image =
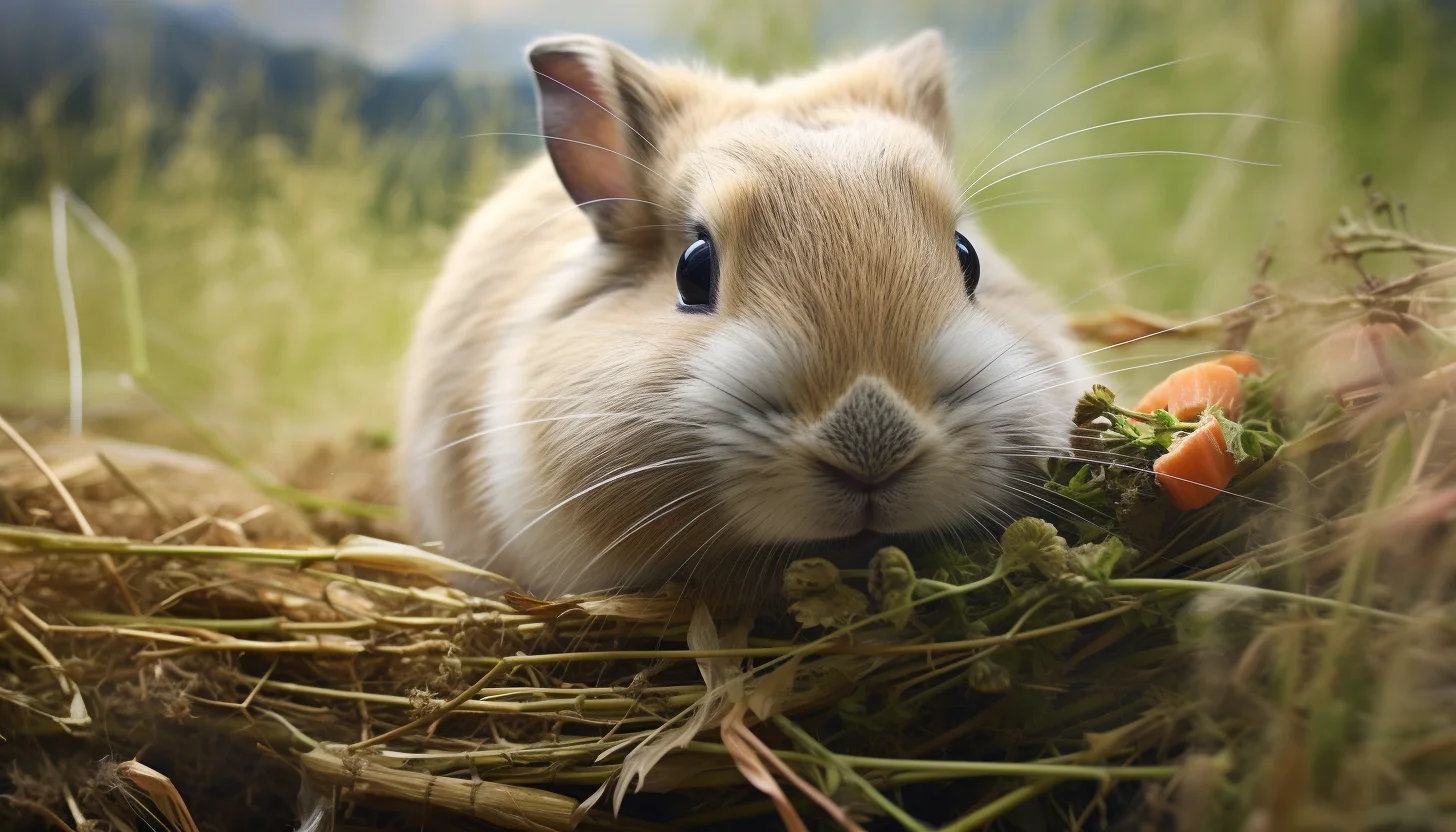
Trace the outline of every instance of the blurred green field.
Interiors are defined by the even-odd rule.
[[[1299,124],[1210,116],[1165,118],[1097,129],[1049,143],[996,169],[982,184],[1029,167],[1095,154],[1177,150],[1276,164],[1264,167],[1185,156],[1135,156],[1061,164],[1008,179],[978,195],[974,211],[1026,273],[1069,299],[1125,272],[1166,263],[1077,306],[1127,303],[1178,316],[1210,313],[1241,302],[1261,248],[1275,251],[1274,278],[1318,283],[1326,278],[1314,265],[1321,232],[1341,204],[1360,208],[1362,172],[1405,205],[1411,225],[1440,239],[1456,238],[1456,23],[1437,3],[1344,0],[1196,2],[1137,0],[1093,4],[1048,0],[1017,11],[1016,4],[915,2],[896,13],[883,35],[899,37],[933,21],[955,34],[995,32],[985,47],[958,56],[959,163],[968,178],[1020,150],[1071,131],[1128,118],[1186,112],[1261,113]],[[348,84],[328,92],[299,137],[286,140],[268,129],[269,98],[255,85],[211,86],[188,112],[164,112],[144,93],[147,45],[118,39],[100,109],[84,126],[63,119],[64,77],[0,126],[0,410],[62,424],[67,400],[66,349],[53,269],[49,185],[75,187],[126,243],[138,264],[154,374],[220,432],[260,461],[279,462],[305,443],[354,431],[387,431],[393,421],[396,369],[412,320],[457,221],[519,158],[520,146],[467,134],[506,129],[511,113],[483,108],[468,131],[455,130],[427,106],[401,130],[372,135],[358,124]],[[708,57],[755,76],[810,65],[817,55],[865,45],[827,25],[853,7],[832,3],[716,3],[695,7],[694,41]],[[126,336],[114,263],[73,221],[70,250],[85,357],[87,419],[134,435],[165,436],[170,423],[123,382]],[[1000,143],[1021,124],[1079,90],[1136,70],[1182,59],[1077,97]],[[151,135],[167,124],[182,138],[164,154],[150,153]],[[252,121],[221,117],[241,108],[260,115]],[[644,28],[680,25],[654,18]]]

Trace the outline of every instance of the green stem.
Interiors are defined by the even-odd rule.
[[[826,647],[843,636],[871,624],[888,620],[902,612],[903,607],[871,615],[829,633],[813,641],[781,653],[771,661],[754,669],[758,674],[796,655],[807,655],[820,648]],[[947,585],[947,588],[921,598],[913,599],[911,603],[912,607],[965,594],[1001,580],[1007,573],[998,562],[996,569],[986,578],[963,585]],[[735,651],[740,655],[747,655],[742,651]],[[924,647],[921,645],[901,645],[905,646]]]
[[[345,574],[325,571],[313,568],[306,568],[306,573],[322,580],[352,584],[375,592],[454,609],[467,609],[470,605],[462,601],[449,597],[427,593],[416,587],[403,587],[392,584],[368,580]],[[489,599],[476,599],[492,610],[509,614],[517,611],[507,604]]]
[[[958,585],[926,578],[917,578],[915,582],[915,591],[925,590],[927,596],[935,593],[944,592],[955,589]]]
[[[1030,777],[1035,776],[1096,780],[1119,779],[1162,780],[1171,779],[1178,770],[1176,766],[1099,766],[1052,763],[1024,763],[981,761],[958,761],[886,758],[832,754],[832,762],[817,754],[775,750],[775,755],[787,762],[810,763],[822,766],[840,764],[856,770],[863,769],[876,771],[937,773],[952,777]],[[684,750],[727,755],[727,748],[717,743],[695,741],[687,745]],[[823,746],[812,740],[819,749]]]
[[[1221,546],[1251,534],[1254,530],[1254,521],[1250,521],[1236,528],[1170,558],[1175,563],[1186,563],[1216,549]]]
[[[987,658],[1001,646],[997,645],[925,674],[918,679],[897,687],[897,692],[929,679],[941,673],[953,670]],[[947,690],[963,682],[957,677],[951,677],[917,694],[906,701],[906,705],[913,708],[922,703],[934,699]],[[1007,639],[1014,638],[1022,629],[1034,614],[1056,598],[1054,595],[1047,595],[1031,606],[1005,635]]]
[[[1052,788],[1060,781],[1054,779],[1047,779],[1018,788],[942,828],[938,832],[968,832],[991,823],[1016,807]]]
[[[353,619],[334,621],[295,621],[280,617],[248,619],[211,619],[158,616],[140,616],[84,610],[63,612],[65,617],[84,625],[126,628],[155,628],[163,630],[203,630],[218,633],[276,632],[285,633],[342,633],[379,627],[384,624],[426,626],[439,626],[458,622],[458,618],[422,619]],[[388,650],[389,646],[379,646],[380,650]],[[50,625],[64,632],[58,625]]]
[[[1412,622],[1411,617],[1369,607],[1303,594],[1244,585],[1214,582],[1171,579],[1129,578],[1108,580],[1105,585],[1115,589],[1161,591],[1165,590],[1184,591],[1221,591],[1239,593],[1303,604],[1339,612],[1358,612],[1376,618],[1404,623]]]
[[[262,715],[275,720],[281,724],[296,741],[312,750],[320,747],[320,743],[307,735],[278,713],[258,707],[257,711]]]
[[[686,816],[675,820],[675,824],[681,828],[692,828],[764,815],[775,812],[777,806],[771,799],[737,804],[721,809],[706,812],[696,811]]]
[[[526,701],[472,700],[462,703],[459,710],[467,712],[553,715],[561,710],[624,712],[638,701],[630,697],[609,694],[604,696],[575,695],[550,697]],[[244,683],[257,684],[268,689],[321,698],[360,701],[383,705],[411,707],[412,703],[408,697],[395,695],[342,690],[271,680],[263,680],[239,675]],[[701,691],[664,696],[661,701],[668,708],[683,708],[701,698]],[[575,693],[569,689],[563,689],[563,693]]]
[[[335,559],[338,550],[317,548],[292,550],[251,547],[234,547],[194,545],[150,544],[113,537],[93,537],[11,526],[0,526],[0,540],[29,546],[32,553],[61,554],[95,554],[100,553],[154,555],[181,557],[262,560],[290,563],[305,563]]]
[[[840,649],[826,652],[868,653],[874,655],[915,655],[932,652],[949,652],[964,651],[1040,638],[1044,636],[1075,629],[1125,614],[1137,608],[1138,604],[1128,604],[1076,619],[1015,634],[1008,633],[958,641],[883,645],[877,645],[871,650]]]
[[[1182,430],[1187,431],[1196,429],[1200,427],[1200,423],[1177,422],[1170,426],[1159,425],[1154,415],[1132,410],[1113,404],[1109,409],[1123,416],[1146,423],[1160,431],[1173,430]]]
[[[280,617],[249,619],[210,619],[138,616],[91,611],[71,611],[62,613],[64,617],[82,624],[101,624],[105,625],[200,629],[221,633],[254,632],[266,632],[279,631],[284,619]]]
[[[808,749],[823,763],[838,769],[843,777],[857,786],[867,797],[911,832],[931,832],[926,826],[907,813],[897,804],[887,798],[839,757],[820,744],[792,721],[782,715],[774,715],[773,722],[796,743]]]
[[[1163,780],[1171,779],[1178,770],[1176,766],[1094,766],[1055,764],[965,761],[904,760],[841,756],[837,758],[852,767],[911,772],[931,772],[956,777],[1015,776],[1030,776],[1098,780],[1116,779]]]

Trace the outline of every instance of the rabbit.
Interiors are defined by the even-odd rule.
[[[529,45],[546,153],[514,174],[465,223],[422,310],[405,364],[398,465],[401,489],[416,537],[442,542],[446,555],[504,574],[533,594],[556,595],[687,583],[718,599],[754,599],[770,593],[785,560],[815,552],[844,552],[901,534],[987,530],[1008,520],[1044,475],[1045,459],[1069,447],[1072,409],[1086,371],[1057,312],[969,222],[958,222],[961,196],[952,164],[947,58],[940,33],[929,29],[901,43],[761,84],[696,67],[648,61],[611,42],[590,36],[551,37]]]

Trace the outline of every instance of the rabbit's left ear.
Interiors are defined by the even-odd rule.
[[[536,79],[541,130],[557,174],[570,196],[591,219],[602,239],[614,239],[629,217],[640,217],[641,200],[650,199],[651,186],[646,180],[657,156],[649,137],[655,132],[657,113],[663,109],[652,65],[617,45],[589,35],[542,39],[529,46],[528,58]]]
[[[948,148],[951,138],[951,122],[949,112],[949,65],[942,35],[938,30],[927,29],[888,49],[888,53],[903,89],[907,115],[926,126]]]

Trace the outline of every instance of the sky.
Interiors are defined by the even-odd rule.
[[[276,44],[321,47],[354,55],[383,71],[447,69],[464,74],[492,75],[522,67],[524,45],[543,35],[587,32],[611,39],[649,58],[694,57],[694,35],[708,19],[718,26],[731,25],[736,8],[749,9],[744,19],[765,19],[781,12],[785,18],[802,19],[795,11],[808,11],[825,48],[850,51],[908,36],[926,25],[940,25],[960,48],[997,37],[986,25],[1000,7],[1024,14],[1030,0],[898,0],[687,0],[151,0],[228,19]],[[724,33],[729,41],[745,35],[763,39],[763,32],[753,24],[739,33]]]
[[[510,60],[519,61],[519,47],[533,36],[584,30],[634,45],[662,50],[685,49],[691,25],[671,25],[685,16],[694,16],[705,4],[678,0],[411,0],[157,0],[170,6],[224,12],[255,32],[279,44],[322,46],[354,54],[383,70],[404,68],[442,43],[468,33],[481,40],[481,49],[514,48]]]

